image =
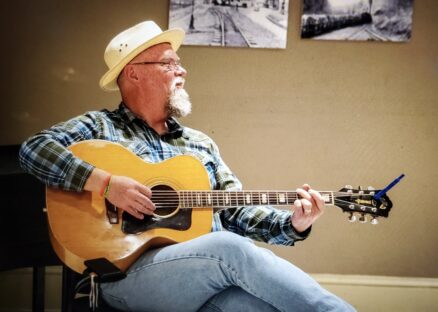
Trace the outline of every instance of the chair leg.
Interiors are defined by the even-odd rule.
[[[45,279],[45,267],[43,266],[34,266],[33,269],[33,273],[32,296],[32,311],[35,312],[44,312],[44,307],[45,301],[44,303]]]
[[[61,311],[64,312],[72,312],[72,308],[74,296],[74,291],[76,282],[75,273],[70,269],[64,265],[63,264],[62,281],[62,304]]]

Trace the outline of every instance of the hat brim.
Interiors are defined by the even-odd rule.
[[[117,79],[120,73],[125,66],[135,57],[143,51],[152,46],[162,43],[170,43],[174,51],[177,51],[181,45],[184,39],[185,34],[184,30],[178,28],[174,28],[163,32],[142,44],[132,51],[126,56],[120,62],[110,69],[104,74],[100,80],[99,84],[102,89],[106,91],[115,91],[119,90],[117,83]]]

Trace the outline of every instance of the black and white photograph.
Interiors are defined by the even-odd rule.
[[[169,28],[180,27],[187,33],[183,45],[196,45],[230,47],[265,48],[286,49],[289,6],[289,0],[170,0],[169,19]]]
[[[341,40],[405,42],[410,41],[412,29],[413,0],[351,0],[347,1],[341,0],[303,0],[303,12],[301,20],[301,37],[319,40]]]

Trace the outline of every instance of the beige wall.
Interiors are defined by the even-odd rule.
[[[328,273],[438,277],[438,210],[436,206],[438,185],[436,161],[438,156],[437,137],[438,20],[434,14],[438,8],[438,2],[433,0],[415,0],[412,40],[407,44],[363,42],[322,42],[299,40],[300,1],[295,0],[290,3],[288,46],[286,50],[260,50],[202,47],[182,47],[179,53],[189,73],[187,87],[194,104],[194,113],[184,121],[187,125],[202,130],[215,139],[225,160],[241,179],[247,189],[268,188],[293,189],[307,181],[320,190],[338,189],[346,184],[382,187],[403,172],[407,177],[390,194],[395,205],[388,219],[376,226],[349,223],[338,208],[329,208],[323,218],[317,222],[309,239],[293,248],[271,248],[277,253],[309,272]],[[88,110],[117,107],[119,95],[101,92],[96,83],[105,70],[102,55],[107,42],[119,30],[145,19],[153,19],[165,28],[167,24],[168,1],[21,1],[8,1],[1,10],[2,32],[2,101],[0,115],[0,144],[17,144],[36,131]]]

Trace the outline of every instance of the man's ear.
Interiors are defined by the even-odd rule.
[[[125,66],[124,70],[123,68],[123,73],[127,79],[133,83],[137,82],[139,79],[137,72],[134,66]]]

